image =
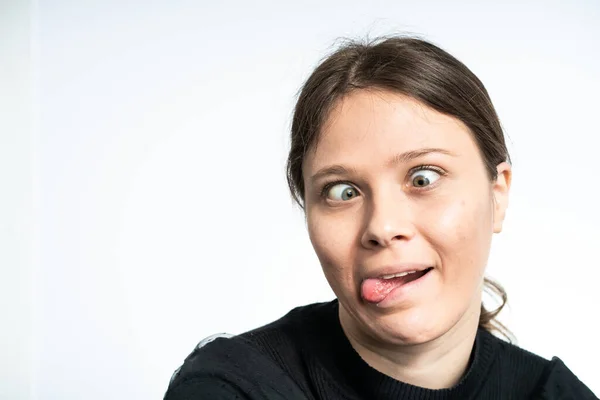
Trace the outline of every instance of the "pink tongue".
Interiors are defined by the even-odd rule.
[[[361,295],[367,302],[378,303],[382,301],[391,291],[400,286],[411,281],[415,280],[424,275],[425,271],[411,274],[406,276],[388,279],[382,279],[372,278],[364,280],[361,287]]]
[[[391,291],[402,284],[402,278],[382,279],[371,278],[363,281],[361,289],[363,299],[369,302],[374,303],[378,303],[384,299]]]

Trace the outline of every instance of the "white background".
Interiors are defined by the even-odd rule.
[[[291,114],[296,93],[318,60],[332,49],[337,38],[405,32],[422,34],[464,61],[486,84],[509,136],[514,165],[514,181],[505,231],[495,237],[488,272],[508,290],[510,307],[502,314],[521,346],[545,357],[558,356],[594,391],[600,394],[598,328],[599,232],[599,181],[600,5],[597,1],[478,2],[472,1],[251,1],[206,2],[194,1],[41,0],[36,3],[6,1],[0,2],[0,224],[1,312],[0,399],[162,399],[171,374],[200,339],[218,332],[239,333],[276,319],[295,306],[334,298],[310,245],[300,211],[294,207],[287,192],[284,170]]]

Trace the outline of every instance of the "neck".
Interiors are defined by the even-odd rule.
[[[359,333],[357,329],[352,328],[353,323],[347,323],[349,315],[343,316],[343,307],[340,307],[340,321],[343,329],[352,346],[366,363],[376,370],[402,382],[429,389],[440,389],[452,387],[458,383],[467,370],[475,339],[479,320],[480,303],[473,302],[477,307],[472,306],[452,328],[437,338],[428,342],[414,345],[398,346],[389,347],[389,344],[379,343],[369,340]]]

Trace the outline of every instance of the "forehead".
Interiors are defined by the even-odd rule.
[[[477,148],[468,128],[458,119],[438,112],[418,101],[407,96],[390,92],[360,90],[345,96],[333,109],[324,125],[316,146],[307,153],[304,166],[307,173],[331,164],[352,164],[380,161],[385,162],[388,156],[403,152],[425,148],[442,148],[458,155],[477,154]]]

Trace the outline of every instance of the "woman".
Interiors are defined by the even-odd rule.
[[[501,287],[483,278],[493,233],[500,233],[507,207],[512,172],[501,126],[488,94],[480,80],[458,60],[433,44],[414,38],[394,37],[367,43],[348,43],[323,61],[304,84],[294,112],[287,176],[292,194],[305,211],[309,235],[336,300],[297,308],[275,322],[238,336],[213,338],[200,344],[173,377],[164,399],[568,399],[596,398],[558,358],[548,361],[491,335],[505,330],[494,319],[499,310],[489,311],[482,306],[482,291],[486,285],[507,300]]]

